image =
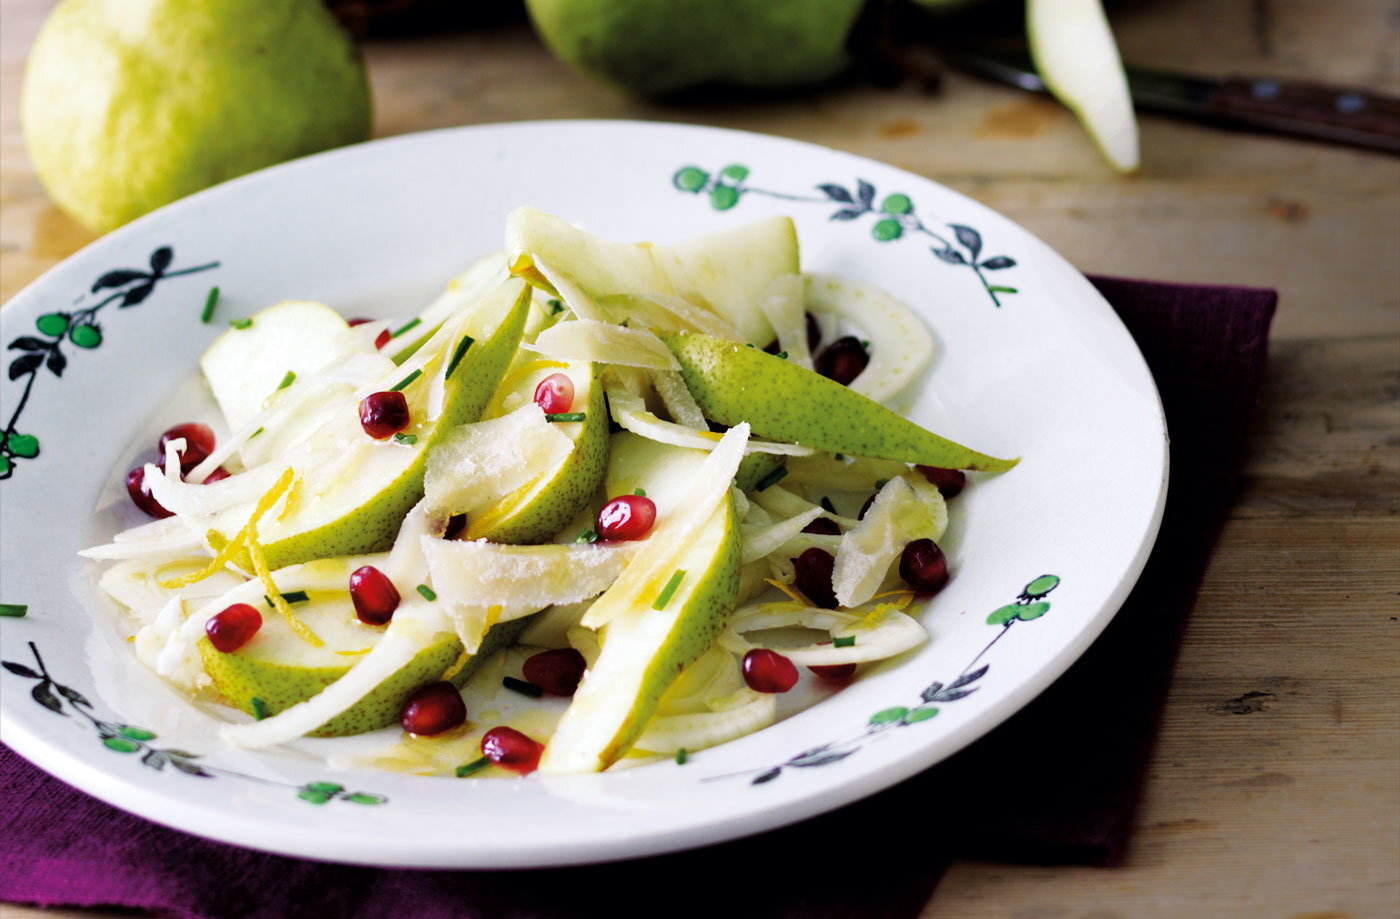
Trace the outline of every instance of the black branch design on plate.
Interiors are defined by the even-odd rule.
[[[40,442],[37,436],[19,429],[19,424],[42,368],[61,379],[70,362],[63,349],[64,342],[81,351],[99,348],[103,341],[102,325],[97,322],[98,313],[115,302],[119,310],[134,307],[146,301],[160,283],[168,279],[208,271],[220,266],[218,261],[170,271],[175,256],[172,247],[162,246],[151,252],[146,269],[121,268],[108,271],[97,278],[77,302],[101,295],[96,302],[76,309],[42,314],[35,322],[37,335],[21,335],[8,343],[7,350],[20,352],[8,364],[7,375],[9,382],[25,381],[16,405],[0,436],[0,480],[12,477],[18,460],[32,460],[40,454]]]
[[[1002,306],[1001,296],[1020,292],[1016,287],[992,282],[987,273],[1015,268],[1017,260],[1005,255],[982,256],[984,243],[981,233],[969,225],[952,223],[936,226],[925,222],[915,211],[915,204],[908,195],[898,192],[887,194],[877,202],[877,189],[869,181],[857,178],[852,187],[836,183],[821,183],[814,187],[821,195],[803,195],[776,191],[746,184],[751,170],[740,164],[732,164],[714,173],[693,165],[682,167],[672,175],[672,184],[682,192],[707,196],[712,207],[721,211],[732,209],[747,195],[756,195],[787,201],[835,206],[828,219],[840,222],[852,222],[869,216],[872,220],[869,233],[877,242],[886,243],[922,236],[933,241],[930,252],[946,265],[971,269],[995,306]]]

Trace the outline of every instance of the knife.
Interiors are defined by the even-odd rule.
[[[1263,77],[1204,77],[1126,67],[1128,85],[1135,104],[1142,108],[1227,127],[1296,136],[1400,154],[1400,99],[1363,90]],[[1026,53],[971,48],[940,48],[939,53],[949,64],[973,74],[1032,92],[1049,92]]]

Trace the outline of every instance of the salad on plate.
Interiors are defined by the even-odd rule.
[[[321,303],[288,300],[232,322],[199,361],[219,415],[174,426],[159,438],[159,460],[130,469],[124,484],[133,504],[150,519],[81,554],[105,565],[98,586],[121,606],[137,659],[192,699],[227,714],[218,734],[230,747],[253,748],[387,730],[393,740],[353,764],[457,776],[590,773],[692,754],[763,729],[780,717],[778,699],[806,679],[834,690],[929,638],[917,615],[950,576],[939,542],[966,472],[997,473],[1015,466],[928,432],[893,409],[933,356],[933,338],[910,309],[880,290],[801,270],[794,224],[782,216],[672,246],[604,241],[559,218],[523,207],[508,216],[504,251],[477,262],[411,321],[347,319]]]

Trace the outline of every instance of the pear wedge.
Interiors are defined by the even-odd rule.
[[[545,751],[540,769],[554,773],[601,772],[626,753],[645,729],[660,700],[679,674],[711,647],[723,628],[737,598],[741,546],[738,525],[731,500],[725,495],[701,528],[675,535],[675,567],[638,585],[625,610],[612,618],[600,631],[601,654],[587,673]],[[609,494],[630,493],[641,487],[656,504],[659,516],[666,516],[682,501],[691,479],[705,462],[707,451],[665,445],[625,432],[614,435],[606,487]],[[685,572],[665,603],[660,602],[675,571]]]
[[[557,296],[555,289],[535,266],[536,259],[568,276],[593,298],[659,295],[676,296],[709,309],[733,325],[745,340],[764,345],[774,338],[773,328],[755,304],[775,278],[799,272],[799,248],[794,224],[786,217],[770,218],[729,231],[698,238],[674,247],[611,242],[597,238],[557,217],[528,208],[518,208],[508,217],[506,243],[510,272]]]
[[[735,604],[739,580],[740,546],[739,531],[731,500],[726,498],[677,561],[677,570],[686,574],[663,608],[656,609],[667,583],[650,583],[629,608],[611,620],[601,631],[601,654],[587,673],[545,750],[540,766],[545,773],[566,774],[602,771],[622,757],[643,732],[662,696],[683,670],[701,656],[716,640]]]
[[[422,363],[423,374],[404,388],[417,422],[408,429],[414,442],[374,441],[357,428],[356,404],[343,405],[334,419],[299,447],[300,454],[284,458],[289,465],[299,467],[300,479],[280,517],[264,520],[258,528],[268,566],[274,569],[304,561],[385,550],[392,544],[405,514],[422,496],[427,453],[454,427],[478,420],[516,352],[531,303],[530,288],[513,278],[492,294],[501,318],[488,339],[473,342],[466,334],[450,334],[450,325],[413,360]],[[249,507],[231,509],[218,518],[213,529],[223,540],[231,539],[248,520]],[[431,411],[433,384],[441,386],[441,405],[435,413]],[[385,377],[382,388],[388,389],[400,381]]]
[[[679,361],[683,378],[708,419],[727,425],[749,422],[755,436],[836,452],[946,468],[1004,472],[1019,461],[1001,459],[970,449],[926,430],[893,411],[828,378],[757,349],[697,333],[658,333]]]
[[[271,716],[306,700],[341,678],[383,636],[384,629],[366,625],[358,620],[347,592],[314,592],[310,601],[296,604],[293,612],[326,642],[317,648],[296,635],[284,620],[264,607],[263,626],[250,642],[232,653],[219,652],[203,637],[197,644],[204,668],[218,690],[234,707],[253,715]],[[309,734],[318,737],[345,736],[378,729],[396,723],[406,698],[418,687],[438,680],[461,659],[464,648],[452,630],[436,634],[430,644],[353,706]],[[486,635],[479,651],[453,670],[450,680],[460,687],[479,664],[497,650],[509,646],[526,626],[525,618],[497,625]],[[346,578],[353,568],[346,564]],[[355,559],[354,567],[367,560]]]
[[[608,455],[608,413],[600,378],[601,364],[571,363],[559,368],[558,362],[530,362],[549,365],[523,373],[504,401],[498,396],[499,406],[525,404],[540,381],[553,373],[565,373],[574,383],[575,397],[571,412],[583,413],[583,420],[553,422],[574,443],[571,451],[557,465],[469,520],[464,538],[514,544],[533,544],[547,541],[572,520],[589,502],[604,474]]]

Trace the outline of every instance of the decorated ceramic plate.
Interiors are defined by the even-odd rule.
[[[966,746],[1024,705],[1074,662],[1116,612],[1140,572],[1158,529],[1166,487],[1166,433],[1155,385],[1130,336],[1089,281],[1043,243],[992,210],[928,180],[867,159],[788,140],[707,128],[624,122],[543,122],[471,127],[389,139],[307,158],[227,183],[156,212],[98,241],[31,284],[0,312],[7,369],[0,394],[0,613],[0,697],[5,742],[55,776],[120,808],[191,833],[259,849],[328,860],[402,866],[527,867],[619,859],[711,844],[806,818],[889,787]],[[942,545],[953,577],[935,597],[905,607],[929,635],[917,648],[867,667],[844,687],[809,674],[780,699],[772,726],[687,756],[644,759],[595,775],[542,774],[491,782],[370,767],[372,750],[397,741],[399,730],[239,750],[220,743],[219,726],[247,716],[184,695],[136,661],[130,623],[96,583],[103,566],[77,554],[143,519],[127,499],[122,478],[169,425],[214,415],[197,360],[229,323],[282,300],[321,301],[346,316],[409,317],[476,259],[501,249],[506,215],[523,204],[562,216],[607,239],[671,242],[788,215],[800,238],[802,268],[881,288],[913,310],[933,335],[930,367],[895,400],[918,424],[997,456],[1022,457],[1010,473],[979,476],[953,501]],[[468,693],[469,717],[489,724],[513,713],[481,710]],[[535,699],[518,696],[515,714],[527,720]]]

